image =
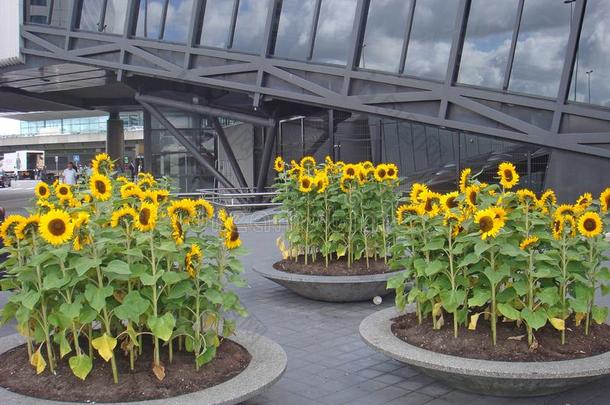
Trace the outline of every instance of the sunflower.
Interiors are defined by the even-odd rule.
[[[610,188],[607,188],[603,191],[602,191],[599,198],[602,212],[607,213],[610,207]]]
[[[299,182],[299,190],[303,193],[308,193],[312,191],[314,183],[314,179],[310,176],[306,175],[301,175],[298,180]]]
[[[239,233],[237,227],[234,223],[233,217],[229,216],[223,221],[223,230],[221,231],[221,235],[224,239],[225,246],[229,249],[235,249],[241,245],[241,241]]]
[[[328,166],[332,167],[334,165],[334,161],[333,160],[330,156],[326,155],[324,161],[325,159],[325,164]]]
[[[64,183],[60,183],[56,186],[55,190],[56,196],[61,200],[67,200],[73,197],[72,191],[70,185]]]
[[[142,190],[146,190],[151,188],[156,184],[156,180],[146,177],[141,179],[137,182],[137,186]]]
[[[495,218],[501,220],[499,221],[505,222],[506,220],[506,212],[502,207],[496,206],[491,207],[495,214]]]
[[[300,166],[304,169],[312,169],[315,167],[316,163],[315,159],[311,156],[306,156],[302,158],[300,162]]]
[[[142,202],[157,203],[157,195],[156,191],[152,190],[144,190],[140,195],[140,199]]]
[[[359,167],[357,165],[353,164],[347,164],[343,167],[342,171],[343,173],[343,177],[349,179],[353,179],[357,176],[359,171]]]
[[[459,185],[459,190],[462,194],[463,193],[465,192],[469,182],[471,173],[471,169],[470,168],[466,168],[461,171]]]
[[[328,176],[325,171],[319,171],[314,178],[314,184],[317,189],[317,193],[321,193],[325,192],[329,184],[329,180]]]
[[[185,260],[185,268],[187,272],[191,278],[195,278],[197,274],[197,270],[198,266],[203,260],[203,255],[199,246],[195,244],[192,244],[190,250],[186,253]]]
[[[421,196],[422,202],[421,204],[423,208],[424,213],[428,215],[431,218],[435,217],[440,212],[440,208],[439,203],[441,198],[440,194],[428,190]]]
[[[9,215],[0,226],[0,237],[3,241],[5,245],[9,245],[13,243],[13,238],[17,237],[16,232],[16,228],[26,221],[26,218],[21,215]]]
[[[534,246],[539,240],[539,238],[535,236],[531,236],[526,238],[520,243],[519,247],[520,249],[525,251],[527,249]]]
[[[398,178],[398,168],[395,164],[391,163],[387,164],[386,165],[386,169],[387,179],[393,180],[397,178]]]
[[[489,237],[495,237],[503,226],[504,222],[497,218],[496,217],[496,212],[492,208],[488,208],[488,209],[477,211],[475,215],[474,220],[475,224],[479,227],[479,231],[481,234],[481,239],[485,240]]]
[[[39,208],[39,213],[45,213],[49,210],[57,208],[55,206],[55,205],[47,200],[38,200],[36,203],[37,206],[41,208]]]
[[[573,205],[565,204],[561,204],[563,205],[558,206],[556,210],[555,211],[555,215],[558,216],[570,215],[574,216],[578,211]]]
[[[121,208],[113,212],[111,216],[110,226],[114,228],[120,225],[126,227],[133,223],[137,218],[138,214],[135,209],[126,205]]]
[[[589,193],[583,193],[577,200],[575,204],[575,207],[579,213],[583,211],[590,206],[593,200],[592,195]]]
[[[448,193],[447,193],[441,196],[441,205],[442,209],[448,211],[459,206],[457,199],[459,195],[460,194],[456,191]]]
[[[374,174],[375,179],[379,182],[381,182],[387,179],[388,174],[387,169],[388,169],[386,164],[380,164],[376,166]]]
[[[77,217],[74,221],[74,232],[73,249],[76,251],[80,251],[85,245],[89,244],[93,241],[90,236],[85,227],[88,223],[90,217],[88,213],[83,212],[79,212]]]
[[[135,227],[139,230],[143,232],[149,231],[155,228],[158,213],[158,207],[156,204],[146,203],[142,203],[139,212],[137,212],[137,217],[135,223]]]
[[[497,174],[500,178],[500,184],[506,189],[510,189],[519,183],[519,176],[514,165],[509,162],[504,162],[499,165]]]
[[[288,175],[291,177],[296,178],[300,177],[303,172],[303,168],[294,160],[291,160],[290,167],[291,165],[291,169],[288,170]]]
[[[184,243],[185,235],[185,231],[180,220],[177,216],[172,216],[171,219],[172,232],[171,235],[175,242],[178,246],[183,244]]]
[[[553,219],[552,226],[552,232],[554,239],[559,240],[562,238],[564,227],[564,223],[563,216],[556,213]]]
[[[420,183],[413,183],[411,187],[410,196],[410,200],[412,203],[416,203],[421,202],[421,197],[423,192],[427,192],[429,188],[425,185]]]
[[[516,192],[516,194],[520,203],[527,206],[531,205],[538,204],[538,200],[536,195],[532,190],[526,189],[521,189]]]
[[[424,211],[422,205],[409,204],[403,204],[397,208],[396,213],[396,219],[398,224],[403,223],[404,219],[404,214],[419,215],[423,215]]]
[[[181,199],[172,201],[167,209],[168,216],[171,218],[175,216],[185,223],[189,223],[192,219],[196,218],[197,212],[194,200],[188,199]]]
[[[110,179],[106,176],[102,174],[98,173],[94,173],[90,178],[89,182],[89,186],[91,191],[92,196],[101,201],[105,201],[109,199],[112,195],[112,185]]]
[[[277,156],[274,162],[274,167],[275,171],[279,173],[284,171],[285,167],[285,163],[282,157],[281,156]]]
[[[479,187],[475,185],[470,185],[472,186],[467,186],[465,192],[465,200],[468,206],[472,208],[477,208],[477,199],[479,191]]]
[[[54,209],[45,214],[40,217],[39,230],[41,237],[49,243],[53,245],[59,245],[71,239],[73,233],[74,225],[68,213],[62,210]]]
[[[590,238],[594,237],[598,235],[602,232],[602,221],[600,217],[597,213],[593,212],[587,212],[578,217],[578,230],[580,234],[586,237]]]
[[[340,190],[345,193],[351,192],[353,184],[353,180],[345,177],[341,177],[339,184]]]
[[[101,153],[96,155],[92,162],[92,169],[93,173],[99,173],[109,175],[114,169],[114,162],[107,153]]]
[[[127,183],[131,181],[127,178],[128,177],[123,176],[118,176],[116,179],[117,181],[123,183]]]
[[[36,233],[40,221],[40,217],[37,213],[26,218],[15,226],[15,234],[17,238],[21,240],[28,236],[32,236]]]
[[[92,201],[92,197],[91,194],[85,193],[87,194],[83,194],[80,200],[82,204],[83,203],[90,203]]]
[[[142,190],[134,183],[130,182],[121,186],[120,191],[121,197],[125,199],[127,198],[134,197],[141,199],[141,198],[143,194]]]
[[[554,206],[557,202],[557,198],[554,191],[550,189],[547,189],[541,196],[539,203],[544,210],[546,211],[547,207],[550,206]]]
[[[169,197],[169,191],[165,189],[159,189],[161,190],[156,190],[155,193],[156,203],[161,204],[167,201]]]
[[[205,219],[210,219],[213,217],[214,213],[214,209],[211,203],[204,199],[201,199],[201,198],[194,201],[194,205],[197,211],[200,215],[201,217],[205,217]]]
[[[35,195],[40,199],[46,199],[50,196],[51,192],[51,191],[48,185],[44,182],[40,182],[36,185],[35,190]]]
[[[575,217],[571,215],[566,215],[562,217],[564,226],[564,230],[566,223],[569,227],[570,233],[571,238],[576,236],[577,228]]]

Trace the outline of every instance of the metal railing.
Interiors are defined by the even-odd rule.
[[[174,193],[173,196],[184,198],[194,197],[197,198],[203,198],[207,200],[215,206],[229,210],[252,210],[275,207],[282,205],[279,203],[274,203],[272,200],[278,193],[269,188],[262,192],[256,192],[254,188],[211,188],[207,189],[197,189],[196,192],[182,193]]]

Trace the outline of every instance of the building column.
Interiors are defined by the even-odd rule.
[[[108,121],[107,119],[106,151],[110,157],[110,158],[117,161],[117,165],[123,165],[123,158],[125,146],[124,133],[124,123],[119,117],[118,112],[111,112]]]

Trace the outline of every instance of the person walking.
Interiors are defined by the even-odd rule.
[[[64,170],[61,177],[62,178],[62,182],[69,185],[75,185],[76,183],[76,179],[77,173],[75,169],[74,170],[74,166],[73,162],[69,162],[67,166]]]

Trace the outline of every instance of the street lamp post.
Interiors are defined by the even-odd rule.
[[[588,86],[588,103],[591,104],[591,75],[593,72],[593,70],[592,69],[585,72],[587,74]]]

